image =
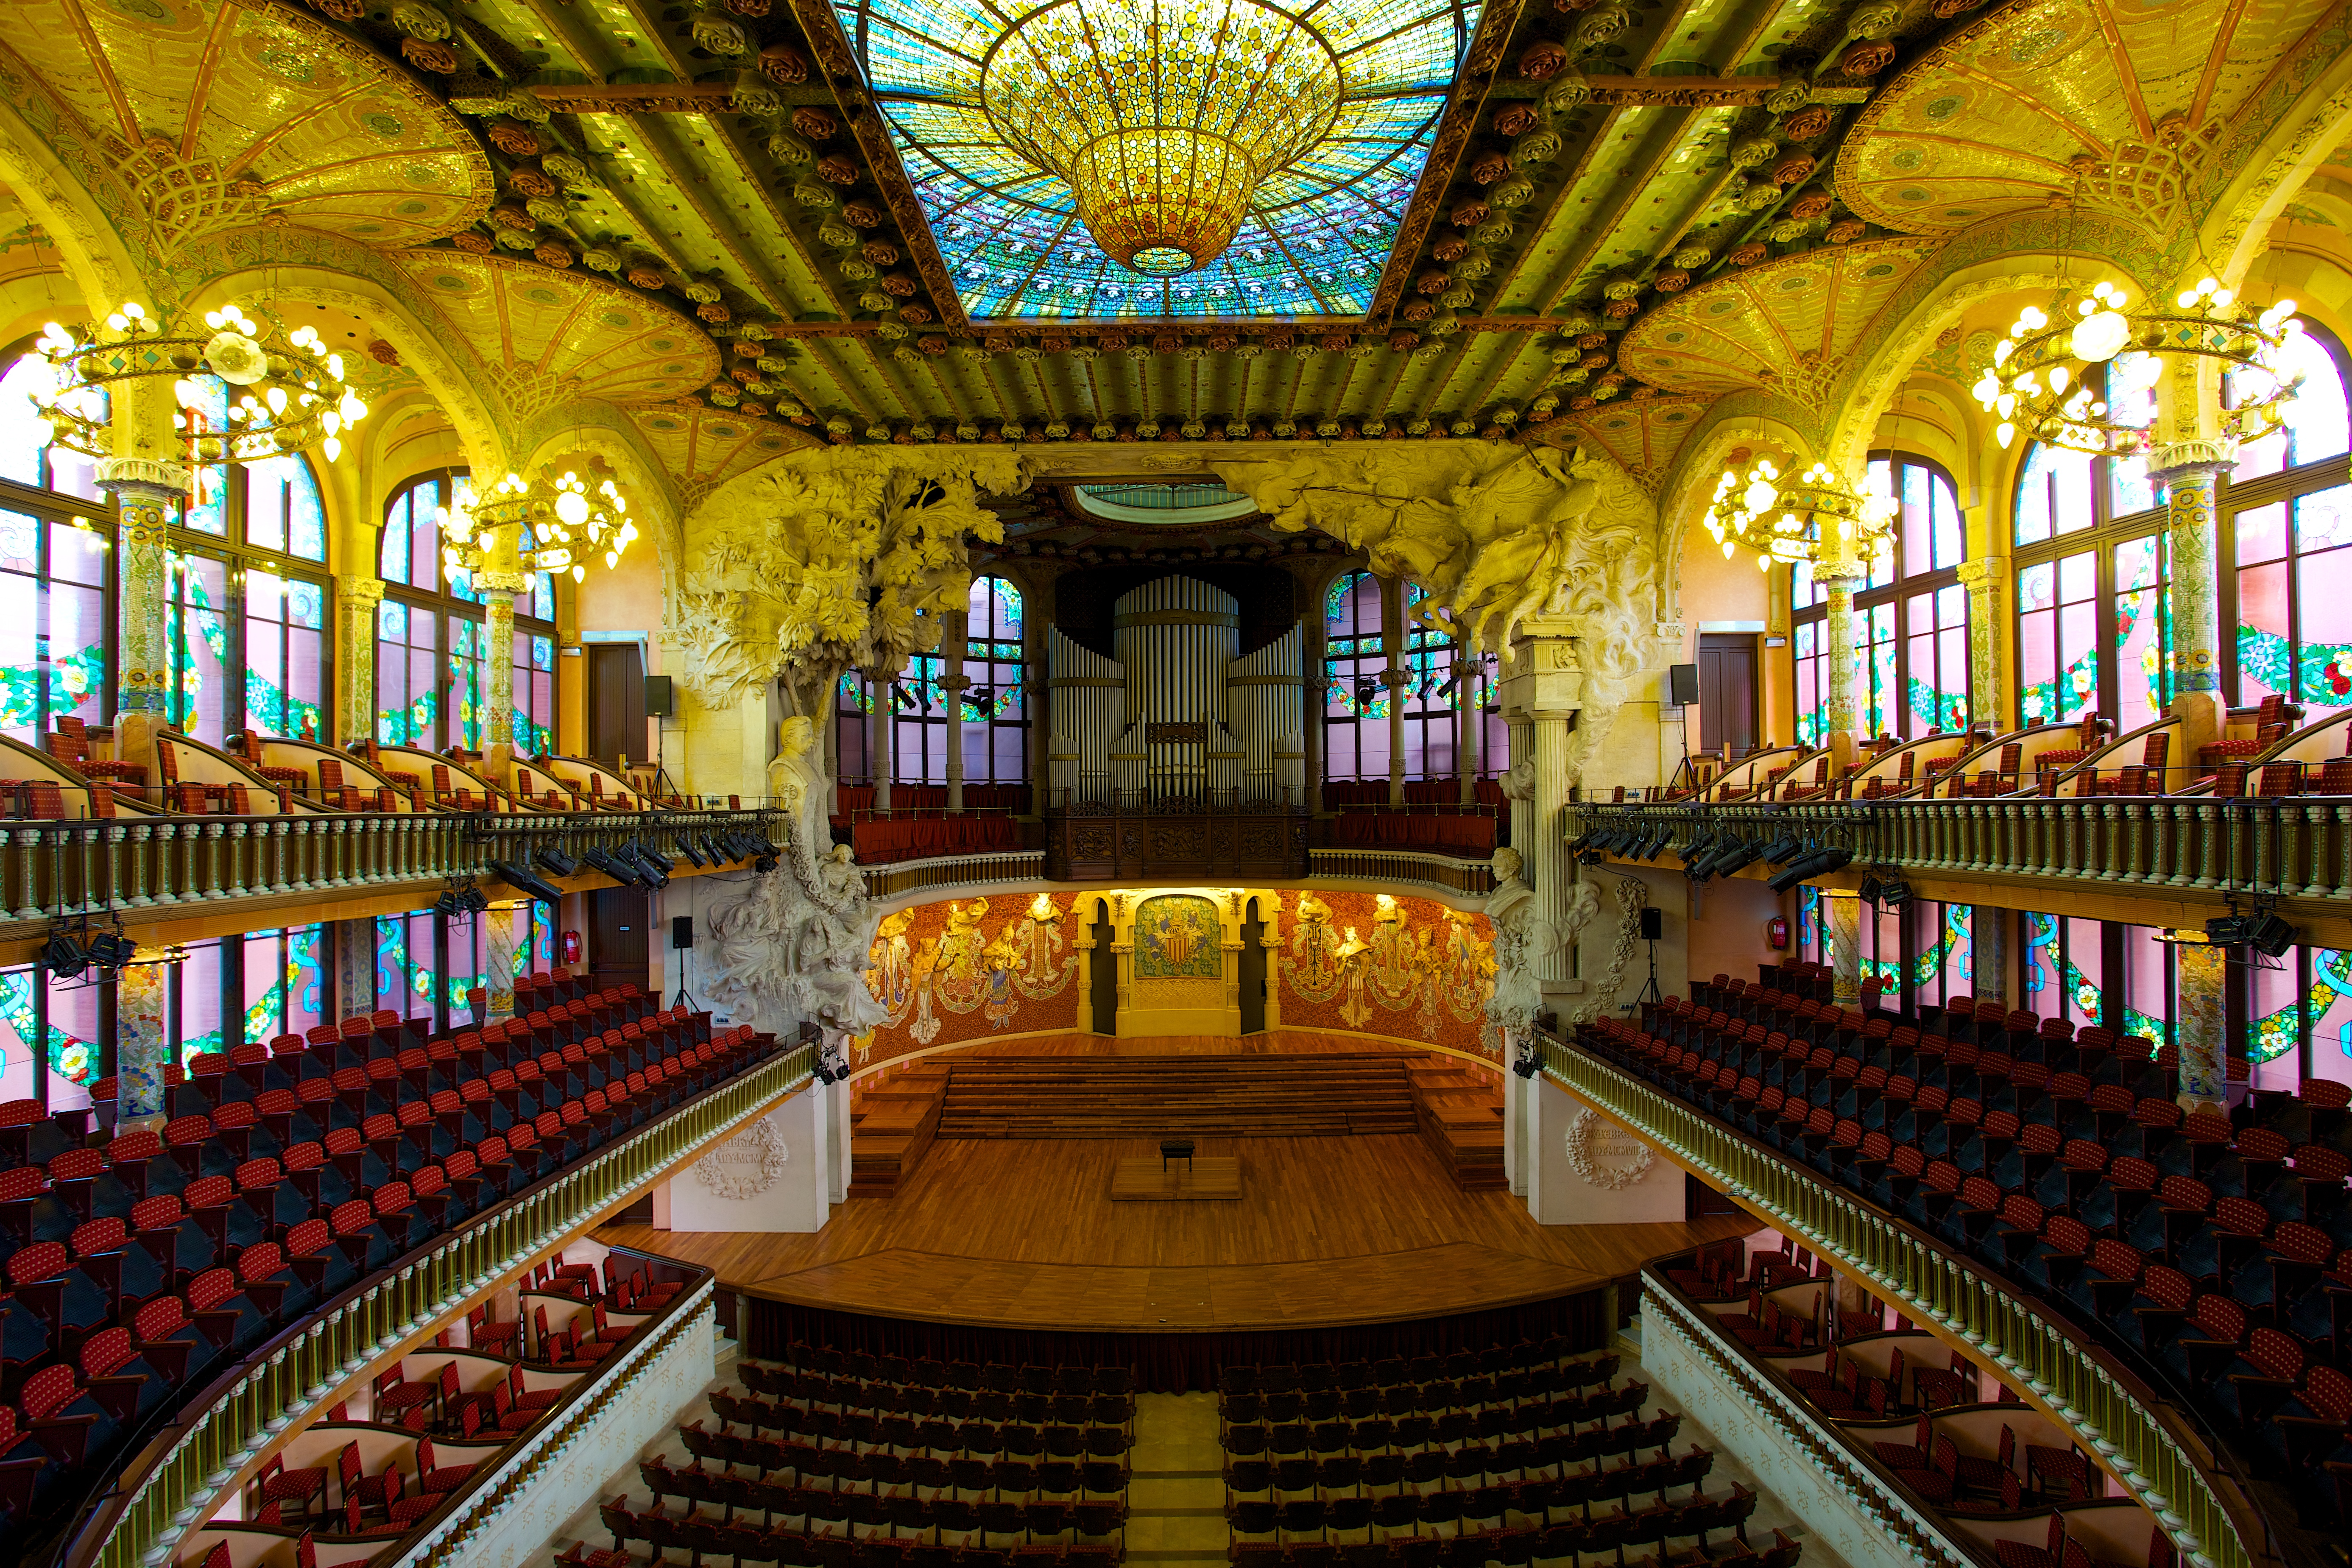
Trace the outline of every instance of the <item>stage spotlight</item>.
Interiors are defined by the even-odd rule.
[[[461,908],[466,913],[481,913],[488,909],[490,901],[488,895],[469,881],[459,892],[458,896]]]
[[[454,917],[462,912],[463,906],[456,889],[446,889],[437,898],[433,906],[435,912],[446,918]]]
[[[132,940],[118,932],[100,932],[88,940],[87,952],[90,963],[101,968],[119,970],[131,963],[136,957],[137,946]]]
[[[587,866],[623,886],[642,886],[644,879],[643,875],[634,864],[614,857],[599,847],[590,847],[583,852],[582,859]]]
[[[1882,884],[1875,875],[1865,877],[1856,891],[1862,900],[1874,904],[1878,901],[1881,896]]]
[[[2252,915],[2234,914],[2206,922],[2205,933],[2210,943],[2224,946],[2250,946],[2268,957],[2280,957],[2295,942],[2296,929],[2272,911],[2262,911]]]
[[[667,878],[674,873],[675,862],[638,840],[632,840],[628,850],[640,864],[657,869]]]
[[[532,857],[533,860],[541,868],[556,877],[568,878],[577,874],[579,864],[578,859],[552,847],[539,848]]]
[[[1785,833],[1765,846],[1760,852],[1761,858],[1773,867],[1780,867],[1804,851],[1803,843],[1793,834]]]
[[[1514,1062],[1512,1069],[1517,1076],[1524,1079],[1530,1079],[1536,1077],[1540,1070],[1540,1063],[1533,1055],[1522,1055]]]
[[[81,975],[88,964],[88,955],[81,944],[69,933],[58,931],[50,936],[40,952],[39,965],[57,978],[70,979]]]
[[[1914,895],[1907,883],[1898,878],[1885,879],[1880,885],[1877,900],[1890,910],[1899,910],[1907,906]]]
[[[704,868],[709,864],[697,847],[691,836],[680,835],[677,846],[678,853],[698,869]]]
[[[488,863],[488,869],[516,889],[537,900],[551,906],[558,905],[562,897],[561,889],[534,873],[511,862],[493,859]]]
[[[1769,879],[1768,885],[1774,892],[1783,892],[1801,882],[1839,869],[1853,859],[1853,850],[1840,848],[1823,848],[1792,861]]]

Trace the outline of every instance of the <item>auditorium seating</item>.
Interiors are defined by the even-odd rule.
[[[1715,1456],[1699,1446],[1671,1451],[1682,1418],[1672,1411],[1642,1420],[1648,1385],[1614,1382],[1616,1357],[1571,1358],[1564,1339],[1538,1343],[1374,1362],[1224,1368],[1218,1393],[1233,1563],[1260,1568],[1346,1563],[1349,1568],[1475,1568],[1489,1562],[1517,1568],[1535,1561],[1566,1560],[1689,1539],[1699,1560],[1747,1560],[1745,1524],[1758,1500],[1737,1484],[1717,1495],[1700,1491]],[[1778,1533],[1771,1561],[1793,1564],[1796,1547]],[[1715,1531],[1734,1532],[1725,1558],[1708,1550]],[[1362,1531],[1364,1543],[1333,1546],[1330,1534]]]
[[[2352,1524],[2352,1086],[2307,1079],[2297,1092],[2256,1090],[2233,1110],[2183,1111],[2173,1100],[2173,1052],[2107,1029],[1958,1002],[1916,1024],[1854,1014],[1782,990],[1775,969],[1755,984],[1718,976],[1682,998],[1645,1006],[1641,1024],[1606,1018],[1583,1026],[1580,1040],[1598,1054],[1863,1195],[2080,1321],[2179,1391],[2225,1435],[2278,1465],[2310,1515]]]
[[[743,1393],[714,1392],[715,1431],[699,1418],[680,1430],[691,1463],[682,1467],[652,1458],[639,1465],[653,1502],[640,1510],[625,1496],[604,1503],[602,1515],[617,1551],[641,1540],[659,1557],[672,1548],[790,1568],[1042,1568],[1057,1558],[1077,1568],[1107,1568],[1121,1557],[1134,1414],[1134,1377],[1126,1367],[1037,1367],[920,1361],[793,1344],[782,1365],[740,1363]]]
[[[882,864],[936,856],[1012,851],[1020,847],[1017,827],[1009,816],[1000,814],[966,813],[862,819],[852,828],[855,857],[861,864]]]
[[[968,811],[995,811],[1025,816],[1031,809],[1031,789],[1027,784],[965,783],[962,787],[963,808]],[[892,785],[892,810],[944,810],[949,801],[945,784],[895,782]],[[839,824],[859,819],[876,811],[876,790],[873,784],[837,784],[833,819]]]
[[[1320,785],[1322,804],[1327,810],[1344,811],[1353,808],[1387,806],[1390,803],[1390,782],[1384,778],[1366,780],[1327,780]],[[1461,802],[1459,777],[1450,776],[1405,781],[1403,800],[1406,806],[1454,805]],[[1499,808],[1507,804],[1499,778],[1482,778],[1473,781],[1473,805]]]
[[[390,1011],[195,1058],[170,1088],[165,1126],[110,1136],[86,1129],[89,1110],[44,1119],[32,1100],[0,1107],[0,1394],[31,1451],[9,1454],[16,1492],[88,1482],[153,1415],[373,1272],[774,1052],[775,1040],[740,1027],[712,1038],[707,1015],[659,1009],[635,987],[596,992],[561,972],[518,992],[533,1008],[517,1019],[435,1037]],[[100,1128],[114,1126],[114,1083],[92,1088]]]
[[[1380,812],[1349,810],[1332,820],[1332,847],[1392,847],[1471,856],[1490,856],[1496,844],[1497,818],[1492,815],[1440,815],[1424,812]]]

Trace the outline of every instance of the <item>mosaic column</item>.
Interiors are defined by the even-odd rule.
[[[2152,447],[2147,456],[2149,478],[2168,487],[2168,541],[2173,609],[2174,689],[2179,692],[2218,691],[2221,665],[2216,549],[2216,477],[2235,467],[2235,443],[2199,438]]]
[[[363,575],[347,575],[338,578],[334,681],[336,692],[334,741],[343,744],[376,738],[376,705],[375,662],[379,608],[385,590],[383,581],[371,573]]]
[[[135,964],[121,971],[116,981],[116,1066],[119,1083],[120,1131],[139,1125],[143,1119],[163,1120],[166,1108],[165,1069],[172,1065],[171,1048],[165,1027],[165,965],[163,949],[142,946],[137,950]]]
[[[488,568],[475,574],[476,587],[485,600],[484,648],[486,712],[483,729],[483,751],[487,758],[496,747],[507,747],[505,757],[510,758],[513,752],[514,687],[513,647],[515,610],[512,595],[523,589],[529,580],[518,570]],[[502,771],[493,768],[493,783],[504,783]]]
[[[972,683],[962,668],[968,647],[969,610],[956,609],[944,614],[940,650],[942,672],[939,684],[945,697],[947,754],[945,760],[947,810],[959,813],[963,809],[964,757],[963,738],[963,693]]]
[[[1853,633],[1853,587],[1858,579],[1852,576],[1832,576],[1821,580],[1827,592],[1826,635],[1828,638],[1829,682],[1824,742],[1834,757],[1833,769],[1842,773],[1849,768],[1855,752],[1855,651]]]
[[[1862,1004],[1859,931],[1861,921],[1860,899],[1853,893],[1823,889],[1819,894],[1830,948],[1833,975],[1832,1005],[1842,1008],[1861,1009]]]
[[[377,993],[377,957],[375,921],[370,917],[334,921],[331,928],[333,944],[338,1001],[342,1017],[364,1016],[375,1011]]]
[[[514,900],[493,903],[486,913],[485,927],[487,973],[483,978],[486,998],[484,1022],[505,1020],[514,1016],[514,978],[519,944],[516,936],[517,916],[529,908],[529,900]]]
[[[97,479],[116,501],[119,521],[115,717],[117,758],[148,765],[153,778],[153,733],[168,724],[167,702],[170,689],[166,523],[172,510],[185,494],[191,476],[184,465],[142,457],[106,458],[98,465]]]
[[[2007,1007],[2007,938],[2009,910],[1991,906],[1972,906],[1969,917],[1970,950],[1970,984],[1978,1005],[1994,1004]]]
[[[2223,1106],[2225,1089],[2223,986],[2226,965],[2226,950],[2207,942],[2201,931],[2172,931],[2179,998],[2177,1101],[2183,1110]]]
[[[2002,641],[2007,626],[2003,588],[2009,564],[2004,557],[1979,557],[1961,562],[1957,570],[1959,580],[1969,591],[1970,692],[1968,718],[1970,723],[1989,721],[1998,733],[2010,728],[2011,706],[2003,679]]]

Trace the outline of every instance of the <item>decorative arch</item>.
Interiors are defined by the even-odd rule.
[[[1752,390],[1718,399],[1708,410],[1699,429],[1685,445],[1658,491],[1658,515],[1661,536],[1662,596],[1661,619],[1679,618],[1680,565],[1690,529],[1699,523],[1712,500],[1713,489],[1731,449],[1759,445],[1780,448],[1809,464],[1820,451],[1820,437],[1809,413],[1785,398]]]
[[[43,134],[24,116],[30,110],[55,125],[63,112],[46,94],[21,79],[0,79],[0,92],[14,84],[31,101],[0,100],[0,177],[51,237],[91,320],[100,318],[129,299],[154,307],[141,258],[104,214],[110,209],[123,210],[127,202],[101,163],[86,161],[80,168],[69,168],[58,148],[78,144]]]
[[[2328,156],[2352,134],[2352,51],[2329,60],[2287,106],[2238,118],[2231,139],[2217,150],[2209,167],[2218,185],[2205,198],[2195,240],[2178,265],[2190,279],[2212,267],[2228,285],[2238,287],[2260,253],[2271,226]],[[2340,36],[2331,33],[2328,40],[2340,48]]]
[[[525,469],[564,453],[580,452],[605,458],[630,499],[632,515],[647,542],[655,547],[662,567],[665,595],[675,583],[682,557],[685,504],[666,468],[649,449],[640,431],[615,406],[602,403],[586,403],[541,417],[514,448],[521,456],[515,467]]]

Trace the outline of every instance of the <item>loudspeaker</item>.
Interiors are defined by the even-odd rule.
[[[674,715],[673,677],[649,674],[644,678],[644,691],[646,715],[650,717],[667,718]]]
[[[1698,668],[1696,664],[1678,664],[1669,667],[1671,705],[1678,707],[1697,704],[1700,700]]]
[[[1663,912],[1656,908],[1645,907],[1639,911],[1640,924],[1639,935],[1643,941],[1655,941],[1663,939]]]
[[[673,917],[671,921],[673,948],[678,950],[691,950],[695,944],[694,921],[692,915],[678,915]]]

